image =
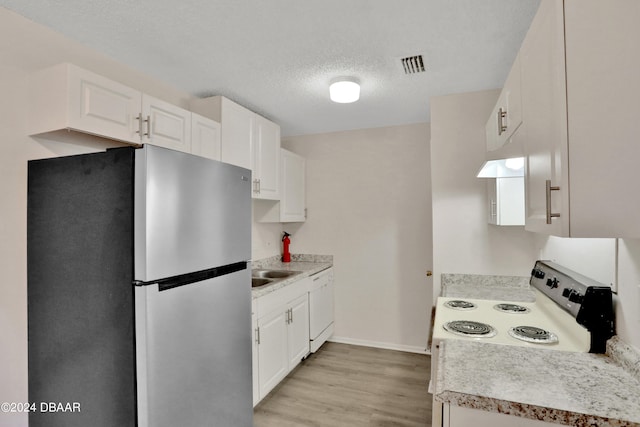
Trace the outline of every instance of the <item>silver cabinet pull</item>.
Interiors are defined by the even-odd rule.
[[[138,130],[135,132],[143,136],[145,136],[150,139],[151,137],[151,124],[150,126],[151,119],[149,115],[143,121],[142,114],[141,112],[136,118],[137,121],[138,119]],[[146,123],[146,133],[142,133],[143,131],[143,123]]]
[[[259,327],[255,329],[255,340],[258,345],[260,344],[260,329]]]
[[[253,192],[257,194],[258,192],[259,194],[258,187],[258,179],[255,179],[252,181],[253,185]]]
[[[552,213],[551,208],[551,191],[556,191],[561,190],[559,186],[551,186],[551,180],[546,180],[546,224],[552,224],[552,218],[560,217],[560,213]]]
[[[134,119],[138,120],[138,130],[135,132],[138,133],[140,135],[142,135],[143,122],[141,113],[140,112],[136,118]]]
[[[257,179],[257,193],[260,194],[261,192],[261,180],[259,179]]]
[[[507,111],[500,108],[498,111],[497,120],[498,118],[498,135],[500,135],[506,131],[507,130],[507,126],[504,122],[504,117],[505,119],[507,115]]]
[[[146,135],[148,139],[151,139],[152,135],[151,134],[151,117],[148,115],[145,121],[146,122],[147,132],[145,133],[145,137]]]
[[[490,205],[490,216],[493,217],[497,217],[497,202],[493,200],[491,200]]]

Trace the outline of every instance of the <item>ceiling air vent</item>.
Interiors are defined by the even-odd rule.
[[[418,73],[425,72],[425,68],[422,55],[413,56],[407,57],[401,59],[402,64],[405,74],[413,74]]]

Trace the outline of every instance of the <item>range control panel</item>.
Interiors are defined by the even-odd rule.
[[[552,262],[548,261],[537,261],[531,273],[530,285],[542,292],[574,317],[578,323],[590,331],[591,337],[590,352],[597,353],[604,353],[606,349],[606,341],[615,334],[612,292],[611,288],[601,283]]]
[[[550,261],[537,261],[532,271],[531,276],[530,284],[553,300],[567,311],[572,314],[573,317],[577,317],[585,295],[589,286],[594,286],[601,287],[605,285],[595,281],[563,267]]]

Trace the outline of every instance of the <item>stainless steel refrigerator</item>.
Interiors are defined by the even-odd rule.
[[[249,170],[191,155],[148,145],[142,148],[122,147],[98,153],[30,161],[28,167],[28,335],[29,401],[37,404],[29,415],[30,426],[155,427],[252,427],[250,268],[246,265],[251,255],[251,174]]]

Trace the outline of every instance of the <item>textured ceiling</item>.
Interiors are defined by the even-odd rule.
[[[297,135],[404,124],[429,121],[429,98],[433,96],[501,87],[538,6],[539,0],[306,0],[0,0],[0,5],[57,31],[121,62],[196,96],[223,95],[281,124],[283,135]],[[361,100],[352,104],[335,104],[328,100],[328,86],[331,80],[341,75],[354,76],[361,82]],[[425,73],[405,75],[399,59],[416,54],[424,55],[427,69]]]

